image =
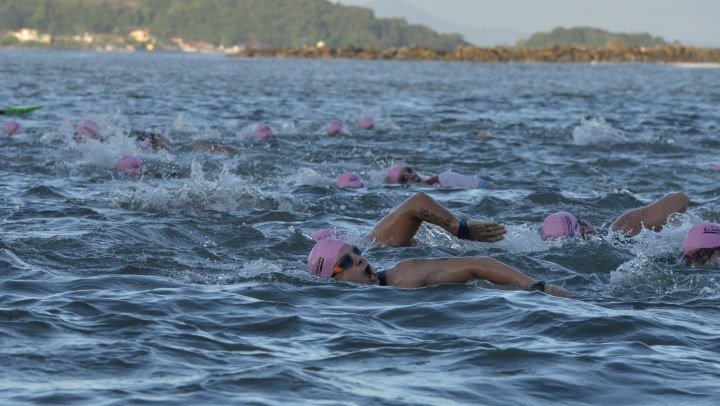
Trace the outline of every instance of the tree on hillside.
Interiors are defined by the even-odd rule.
[[[649,34],[645,33],[634,33],[630,34],[620,33],[612,33],[595,28],[587,27],[576,27],[568,29],[560,27],[554,29],[549,33],[537,33],[532,35],[529,39],[518,41],[517,48],[542,48],[555,45],[562,46],[569,45],[573,45],[589,47],[601,47],[609,44],[616,43],[627,45],[647,46],[662,45],[666,44],[662,37],[653,37]]]

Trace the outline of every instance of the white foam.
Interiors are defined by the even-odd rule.
[[[678,63],[667,63],[667,65],[681,68],[696,69],[716,69],[720,68],[720,63],[712,62],[680,62]]]
[[[582,118],[579,126],[573,130],[573,138],[574,144],[579,145],[608,144],[620,143],[628,141],[628,138],[624,132],[614,128],[605,122],[604,118],[600,117],[592,117],[588,119]]]
[[[303,167],[294,172],[289,174],[284,178],[286,183],[293,186],[306,185],[316,185],[321,186],[334,185],[335,179],[319,173],[313,169],[305,167]]]
[[[644,228],[638,235],[632,238],[633,244],[622,244],[634,255],[632,259],[620,265],[616,270],[611,272],[611,284],[628,287],[635,286],[642,284],[655,286],[659,284],[663,285],[662,279],[672,276],[663,272],[654,258],[665,255],[676,255],[679,261],[682,254],[682,245],[687,231],[695,224],[701,221],[694,213],[685,213],[672,216],[660,232],[655,232]],[[607,238],[613,240],[615,236],[612,232]],[[617,235],[621,241],[623,237]],[[665,286],[669,284],[666,280]]]
[[[223,264],[223,268],[230,268],[225,272],[204,272],[188,271],[178,277],[186,283],[193,283],[213,285],[220,285],[237,284],[239,279],[244,279],[255,278],[259,276],[268,275],[272,273],[287,273],[277,261],[258,259],[260,260],[243,261],[240,263]],[[305,276],[306,273],[297,272],[297,275]]]
[[[504,239],[492,245],[512,253],[522,253],[542,251],[546,251],[552,247],[560,247],[565,241],[550,242],[543,240],[540,235],[539,230],[535,227],[526,222],[526,224],[506,226],[507,232]]]
[[[111,197],[117,205],[124,206],[137,210],[160,211],[177,209],[194,210],[208,210],[224,212],[234,212],[248,207],[273,208],[275,202],[261,191],[254,187],[253,182],[233,174],[227,166],[223,166],[220,172],[213,178],[208,178],[205,173],[200,162],[192,161],[189,179],[172,179],[162,180],[160,185],[149,183],[156,180],[142,178],[132,184],[131,188],[126,187],[127,180],[120,180],[124,183],[113,192]]]

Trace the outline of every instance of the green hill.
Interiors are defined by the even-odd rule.
[[[181,37],[186,41],[202,41],[226,47],[250,42],[270,47],[301,47],[306,43],[313,44],[322,40],[329,46],[338,48],[352,44],[358,46],[390,47],[417,46],[447,50],[466,44],[459,34],[439,34],[424,26],[408,24],[404,19],[377,19],[369,9],[336,5],[324,0],[1,0],[0,5],[0,33],[23,28],[30,28],[59,37],[78,35],[86,33],[125,36],[134,29],[148,29],[155,38]]]
[[[605,46],[611,44],[620,44],[632,46],[644,46],[648,47],[656,45],[665,45],[667,44],[662,37],[654,37],[647,33],[634,33],[630,34],[620,33],[612,33],[599,29],[587,27],[578,27],[567,29],[559,27],[548,33],[536,33],[526,40],[518,41],[516,47],[521,48],[542,48],[555,45],[563,46],[568,45],[577,45],[592,48]]]

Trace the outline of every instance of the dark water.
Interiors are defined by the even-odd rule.
[[[17,119],[27,133],[0,139],[0,386],[2,403],[106,404],[562,404],[715,404],[720,397],[720,287],[717,270],[693,271],[675,263],[686,230],[702,220],[720,221],[717,186],[720,142],[720,70],[653,65],[506,65],[422,62],[243,60],[204,55],[0,51],[0,98],[2,105],[43,104],[45,108]],[[421,228],[419,246],[399,249],[361,245],[378,270],[410,257],[489,255],[574,292],[579,300],[566,300],[477,282],[410,290],[358,286],[321,281],[307,275],[304,262],[313,243],[307,234],[324,227],[336,227],[358,244],[381,216],[421,189],[465,217],[503,220],[510,232],[499,244],[460,242],[434,228]],[[676,190],[686,191],[694,203],[660,233],[645,232],[627,244],[608,238],[569,243],[552,250],[537,235],[543,217],[557,210],[575,211],[601,227],[621,213]],[[381,181],[385,167],[404,161],[427,176],[446,170],[486,177],[500,186],[492,191],[387,186]],[[119,158],[130,153],[144,158],[150,172],[181,174],[179,178],[127,177],[112,171]],[[126,135],[131,128],[165,133],[174,143],[169,152],[144,151]],[[73,143],[71,126],[86,117],[100,122],[108,142]],[[230,144],[242,152],[235,156],[197,152],[186,146],[197,138]],[[345,191],[334,187],[335,177],[345,170],[357,171],[368,187]],[[264,120],[281,134],[276,141],[254,141],[252,128]],[[323,133],[328,121],[343,119],[347,133],[331,138]],[[356,123],[363,111],[376,117],[377,131],[360,130]]]

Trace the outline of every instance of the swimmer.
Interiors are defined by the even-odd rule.
[[[327,130],[326,130],[328,135],[333,136],[337,135],[343,132],[344,127],[342,122],[338,120],[332,120],[328,125]]]
[[[89,139],[93,139],[102,142],[106,141],[102,134],[101,126],[93,120],[87,119],[75,126],[73,138],[76,143],[83,144]],[[168,149],[170,142],[167,138],[160,134],[141,130],[130,129],[128,136],[137,140],[143,148],[162,149]]]
[[[373,130],[375,126],[375,122],[373,118],[369,116],[365,115],[362,115],[360,119],[358,124],[360,128],[367,130]]]
[[[386,181],[391,184],[412,185],[410,184],[423,183],[429,185],[438,185],[443,187],[460,188],[493,188],[495,185],[485,180],[448,171],[444,172],[425,180],[422,179],[418,173],[408,166],[404,164],[397,164],[390,167],[386,174]]]
[[[75,126],[73,138],[75,142],[81,144],[86,142],[88,138],[100,141],[103,141],[101,134],[101,129],[98,123],[92,120],[85,120]]]
[[[135,138],[143,148],[151,148],[155,150],[163,149],[168,150],[171,144],[168,138],[160,134],[148,131],[131,129],[129,132],[129,137]],[[100,125],[96,122],[92,120],[84,120],[76,126],[73,138],[77,143],[81,144],[87,142],[87,139],[92,139],[104,142]],[[196,140],[189,145],[195,149],[208,152],[235,154],[239,154],[238,150],[230,146],[224,145],[213,144],[200,140]]]
[[[681,192],[677,192],[668,194],[646,206],[625,212],[611,224],[610,230],[621,234],[627,237],[634,237],[644,229],[660,232],[672,214],[685,212],[689,205],[690,201],[687,195]],[[581,238],[586,239],[598,234],[598,230],[590,223],[569,212],[558,212],[545,217],[541,231],[542,238],[548,240],[557,240],[575,238]]]
[[[237,149],[231,146],[212,143],[205,140],[195,140],[189,145],[194,149],[207,152],[220,153],[235,155],[240,153]],[[253,129],[253,135],[254,139],[259,141],[268,140],[273,140],[277,138],[276,132],[268,123],[260,123]]]
[[[146,131],[139,130],[135,130],[131,129],[129,133],[129,137],[135,138],[140,144],[144,148],[151,148],[155,150],[163,149],[167,150],[170,146],[170,141],[165,137],[160,134],[155,133]]]
[[[174,171],[155,171],[157,172],[148,171],[142,159],[129,155],[124,155],[115,167],[116,172],[121,175],[128,175],[146,177],[153,177],[158,179],[175,178],[185,177],[184,176]]]
[[[260,123],[255,129],[253,133],[256,140],[264,140],[276,138],[275,132],[273,130],[269,125],[265,123]]]
[[[13,120],[9,120],[4,123],[4,134],[7,136],[12,136],[17,135],[22,133],[23,131],[22,127],[15,121]]]
[[[232,154],[239,154],[239,152],[236,148],[226,145],[212,144],[202,140],[197,140],[190,144],[192,148],[203,151]],[[269,140],[277,138],[274,130],[267,123],[260,123],[254,128],[253,135],[255,140]]]
[[[336,181],[336,186],[343,188],[361,188],[364,186],[364,182],[360,179],[356,173],[352,172],[345,172],[338,177]]]
[[[318,277],[362,284],[411,288],[450,283],[464,283],[476,279],[482,279],[495,284],[517,286],[530,291],[537,290],[548,294],[567,297],[569,293],[563,289],[542,281],[535,280],[516,269],[489,257],[468,257],[421,259],[416,258],[402,261],[387,271],[376,272],[358,248],[343,240],[337,238],[336,234],[326,232],[327,238],[319,239],[309,254],[307,268],[309,273]],[[414,240],[414,236],[424,221],[438,226],[461,239],[486,242],[494,242],[502,240],[506,232],[504,225],[497,222],[487,222],[475,220],[459,220],[442,205],[423,192],[409,198],[393,211],[378,222],[368,238],[373,242],[394,247],[409,246]]]
[[[694,226],[688,231],[684,240],[682,249],[685,261],[688,266],[695,268],[707,268],[712,267],[717,268],[720,260],[720,224],[706,222]]]
[[[134,175],[138,176],[142,176],[146,171],[145,165],[141,159],[133,156],[123,156],[119,162],[116,167],[116,171],[121,174]]]

